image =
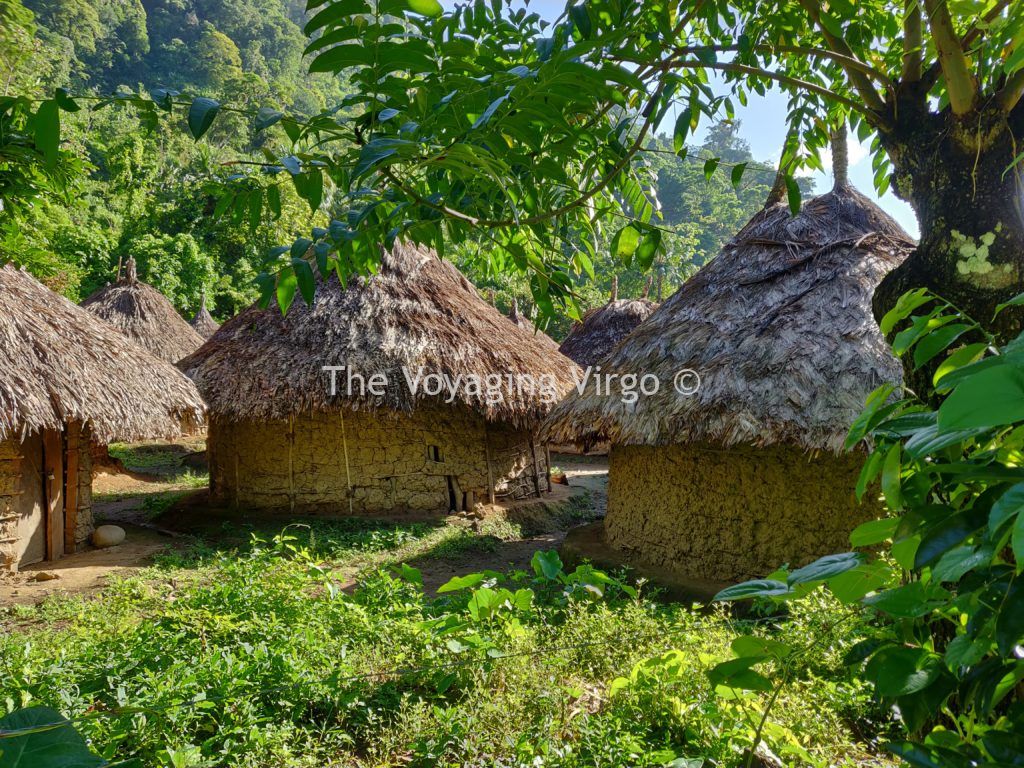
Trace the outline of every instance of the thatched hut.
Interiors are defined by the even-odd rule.
[[[560,351],[582,367],[595,366],[612,351],[614,347],[657,309],[658,305],[648,299],[646,295],[636,299],[619,299],[617,278],[613,278],[613,284],[610,299],[605,305],[587,311],[579,323],[574,324],[560,346]]]
[[[204,339],[208,339],[218,330],[220,326],[214,319],[208,310],[206,304],[206,294],[204,290],[201,300],[201,306],[190,322],[191,327]]]
[[[158,358],[173,363],[192,353],[204,343],[204,339],[179,315],[169,300],[154,288],[138,280],[134,258],[128,258],[124,274],[116,283],[100,289],[81,302],[81,306],[108,323]]]
[[[202,424],[204,407],[195,386],[173,366],[150,355],[95,317],[43,286],[25,271],[9,265],[0,268],[0,569],[10,569],[73,552],[92,532],[90,437],[105,441],[171,436]]]
[[[806,203],[795,218],[784,203],[775,202],[756,215],[724,249],[623,341],[602,364],[607,373],[655,374],[660,384],[657,392],[631,403],[587,389],[580,397],[575,392],[555,409],[546,426],[546,436],[558,441],[607,438],[612,444],[604,543],[635,560],[695,581],[727,581],[765,575],[785,563],[798,566],[824,554],[847,549],[850,529],[879,511],[870,504],[857,505],[853,491],[864,454],[842,453],[845,436],[869,393],[884,382],[899,383],[902,372],[872,317],[871,296],[879,281],[904,258],[914,244],[896,222],[837,175],[836,188]]]
[[[399,244],[383,257],[379,274],[341,284],[334,274],[319,282],[311,306],[298,299],[284,317],[277,308],[251,307],[223,325],[201,349],[179,364],[207,397],[210,413],[208,445],[212,498],[229,506],[336,514],[430,512],[471,509],[478,501],[539,495],[548,488],[546,451],[534,434],[539,421],[574,383],[575,365],[544,346],[489,305],[453,266],[422,249]],[[436,391],[442,376],[455,390]]]

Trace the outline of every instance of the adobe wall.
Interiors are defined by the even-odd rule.
[[[488,448],[498,498],[522,498],[535,493],[535,473],[529,433],[501,425],[485,424],[483,418],[464,409],[422,405],[414,414],[357,411],[305,414],[283,422],[233,422],[211,417],[207,445],[211,477],[211,496],[215,501],[241,507],[334,514],[367,513],[438,512],[471,508],[475,502],[487,502],[488,477],[486,452]],[[542,492],[546,489],[547,470],[543,445],[535,445]]]
[[[795,568],[826,554],[850,550],[849,533],[857,525],[882,513],[879,504],[858,503],[853,492],[864,456],[860,453],[811,457],[797,448],[782,447],[725,449],[680,445],[672,446],[613,446],[610,456],[608,502],[605,530],[606,542],[652,565],[669,568],[687,577],[706,580],[732,581],[763,577],[787,562]]]

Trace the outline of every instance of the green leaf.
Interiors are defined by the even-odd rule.
[[[409,8],[412,12],[425,16],[433,18],[440,17],[443,13],[443,8],[437,0],[406,0]]]
[[[787,583],[771,579],[750,580],[726,588],[714,595],[713,602],[733,601],[758,597],[774,597],[792,594],[793,590]]]
[[[46,166],[55,167],[59,153],[60,131],[59,106],[55,100],[46,100],[41,103],[33,119],[33,137],[35,145],[43,157]]]
[[[569,10],[570,15],[574,25],[579,32],[582,39],[586,39],[590,37],[592,30],[592,23],[588,12],[585,6],[581,4],[572,6]]]
[[[868,663],[865,670],[866,676],[874,682],[876,690],[880,695],[889,698],[909,695],[922,690],[937,680],[941,673],[941,658],[922,649],[897,646],[886,646],[877,652]]]
[[[800,568],[790,574],[786,580],[789,585],[803,584],[818,581],[822,581],[846,572],[862,564],[866,557],[861,553],[849,552],[824,556],[806,566]]]
[[[264,130],[280,121],[284,116],[282,112],[268,107],[263,107],[258,110],[255,120],[255,130],[258,132]]]
[[[563,564],[556,550],[544,551],[539,550],[533,554],[531,565],[534,571],[537,575],[549,580],[555,580],[563,570]]]
[[[652,264],[654,260],[661,243],[662,235],[661,230],[651,228],[644,233],[637,249],[635,258],[637,267],[642,270],[648,269]]]
[[[677,117],[674,129],[673,140],[674,151],[678,154],[686,148],[685,140],[691,128],[692,116],[692,110],[688,108],[681,111]]]
[[[741,162],[734,166],[731,172],[731,183],[734,189],[739,187],[745,170],[747,166],[747,162]]]
[[[954,430],[1002,426],[1024,420],[1024,369],[1014,365],[1005,364],[982,370],[962,381],[940,406],[938,422],[940,429],[949,431]]]
[[[950,373],[978,359],[988,347],[987,343],[982,342],[968,345],[953,352],[940,363],[933,376],[933,385],[937,386],[941,379]]]
[[[881,484],[884,497],[890,510],[899,511],[903,507],[900,476],[901,470],[901,445],[897,443],[890,448],[883,459]]]
[[[997,315],[1003,310],[1008,307],[1024,305],[1024,292],[1015,296],[1006,302],[998,304],[994,314]],[[1024,47],[1021,47],[1020,53],[1024,54]]]
[[[731,648],[738,657],[750,657],[783,659],[790,655],[793,649],[789,645],[777,640],[749,635],[744,635],[736,638],[732,641]]]
[[[869,563],[862,564],[851,570],[831,578],[827,582],[828,588],[839,601],[845,604],[850,604],[860,601],[868,594],[890,583],[894,578],[893,570],[884,560],[876,560]]]
[[[400,567],[400,572],[403,579],[414,584],[423,585],[423,579],[421,571],[403,562]]]
[[[799,213],[801,206],[801,193],[797,181],[788,173],[785,177],[785,183],[787,191],[788,204],[792,215],[795,216]]]
[[[220,109],[219,101],[205,97],[199,97],[194,99],[189,109],[187,120],[189,131],[196,141],[209,130]]]
[[[851,547],[869,547],[883,542],[892,538],[900,521],[899,518],[888,517],[880,519],[868,521],[857,526],[850,535]]]
[[[83,738],[61,714],[47,707],[34,707],[15,711],[0,719],[0,733],[14,731],[25,731],[24,735],[0,737],[0,764],[5,768],[96,768],[106,765],[107,761],[92,753]]]
[[[894,307],[884,315],[879,325],[881,331],[886,337],[895,328],[896,324],[909,317],[912,312],[919,307],[934,300],[933,296],[924,288],[909,291],[901,296]]]
[[[1024,642],[1024,611],[1020,607],[1024,602],[1024,579],[1017,577],[1011,583],[996,619],[995,639],[998,649],[1003,656],[1011,657],[1016,647]],[[1018,663],[1017,674],[1017,681],[1024,677],[1024,666]],[[1018,564],[1022,561],[1018,555]]]
[[[473,573],[467,575],[454,577],[437,589],[438,594],[468,589],[475,588],[485,580],[485,573]]]
[[[905,585],[885,590],[864,599],[864,603],[886,614],[899,618],[916,618],[931,612],[936,605],[935,601],[929,599],[925,586],[920,582],[912,582]]]
[[[750,668],[764,659],[763,657],[745,657],[723,662],[708,670],[707,674],[710,680],[714,685],[743,690],[764,691],[771,691],[774,687],[773,683],[763,675]]]
[[[929,333],[920,340],[915,347],[913,355],[915,368],[920,368],[937,355],[946,349],[962,335],[976,326],[960,323],[953,323]]]
[[[720,161],[719,158],[710,158],[704,162],[703,172],[706,180],[710,180],[718,166]]]
[[[1009,520],[1024,511],[1024,481],[1011,487],[993,503],[989,516],[988,524],[991,535],[996,537],[1000,528]]]
[[[300,293],[307,305],[312,305],[315,296],[316,282],[310,264],[304,259],[293,259],[293,265]]]
[[[968,572],[991,561],[993,553],[990,549],[965,545],[946,552],[939,560],[932,569],[932,580],[938,583],[947,582],[957,582]]]
[[[276,293],[277,303],[282,314],[287,314],[288,310],[293,302],[297,288],[297,279],[294,271],[288,271],[280,275],[277,282]]]
[[[81,108],[77,103],[64,88],[57,88],[55,91],[55,100],[61,109],[68,112],[78,112]]]
[[[639,245],[641,234],[637,226],[633,224],[629,224],[619,230],[613,238],[611,248],[614,256],[621,260],[627,267],[631,265],[632,259],[635,252]]]

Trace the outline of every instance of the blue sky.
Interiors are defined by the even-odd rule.
[[[778,160],[786,134],[786,95],[770,90],[763,99],[752,94],[746,108],[736,104],[736,119],[741,122],[740,135],[747,140],[756,159],[773,164]],[[860,191],[874,200],[891,215],[914,237],[919,237],[919,229],[915,214],[909,205],[895,197],[891,191],[879,198],[873,186],[871,164],[867,146],[861,145],[854,135],[849,135],[849,179]],[[529,9],[548,19],[553,19],[564,10],[564,0],[525,0]],[[820,193],[828,190],[832,184],[831,174],[814,173],[815,190]],[[708,123],[705,117],[690,143],[698,144],[702,142]],[[675,117],[671,114],[659,128],[660,132],[671,133]],[[447,9],[456,6],[455,0],[440,0]],[[727,92],[721,80],[713,77],[711,81],[720,83],[719,93]]]

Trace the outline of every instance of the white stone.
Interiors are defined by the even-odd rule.
[[[91,538],[92,542],[96,547],[103,548],[115,546],[121,543],[125,540],[126,534],[125,530],[119,526],[113,525],[101,525],[93,533]]]

